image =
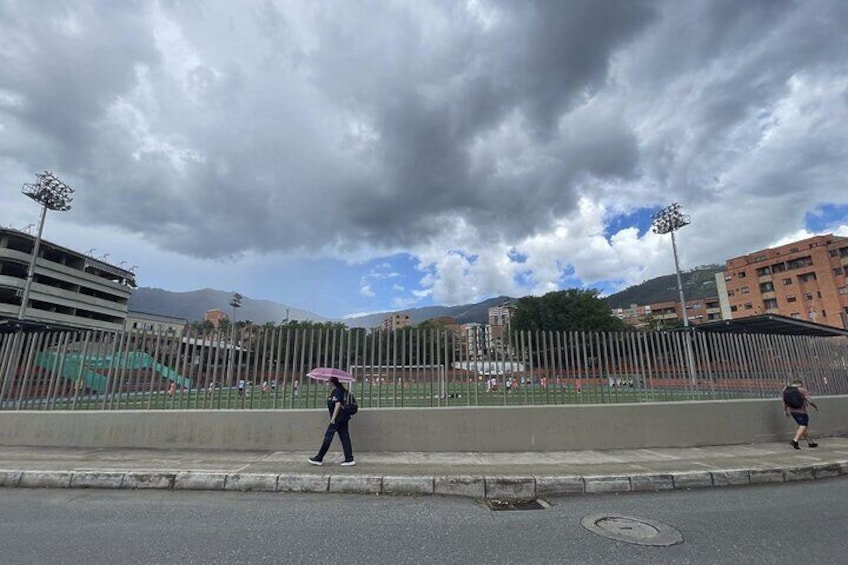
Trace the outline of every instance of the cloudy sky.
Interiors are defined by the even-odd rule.
[[[814,233],[848,233],[848,7],[844,0],[611,1],[415,0],[96,1],[0,0],[0,224],[22,229],[38,222],[39,207],[19,192],[39,171],[49,169],[76,189],[72,211],[48,215],[45,238],[125,267],[137,266],[138,285],[185,291],[209,287],[275,301],[332,317],[433,305],[475,302],[499,294],[522,296],[573,287],[597,288],[607,293],[674,270],[670,239],[650,232],[650,213],[678,200],[693,222],[678,233],[682,268],[692,268]]]

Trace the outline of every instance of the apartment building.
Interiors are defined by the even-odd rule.
[[[28,304],[24,311],[25,321],[77,328],[122,331],[127,317],[128,301],[136,282],[133,272],[42,239],[35,266]],[[20,309],[29,268],[35,245],[35,237],[25,232],[9,228],[0,228],[0,320],[16,320]]]
[[[619,308],[613,309],[613,314],[631,327],[639,328],[652,329],[679,325],[683,323],[683,309],[678,301],[666,301],[644,305],[632,305],[628,308]],[[686,300],[686,313],[690,325],[696,325],[721,319],[720,297],[709,297],[707,298]]]
[[[743,318],[763,314],[776,314],[839,328],[848,328],[848,287],[846,283],[846,271],[848,267],[848,238],[828,234],[810,238],[773,248],[758,251],[727,260],[724,276],[726,294],[720,298],[733,318]]]
[[[512,312],[514,310],[514,306],[508,304],[505,304],[498,306],[488,308],[488,322],[490,326],[497,327],[504,327],[509,326]]]
[[[411,327],[411,320],[409,314],[392,314],[383,320],[380,326],[380,329],[390,331]]]
[[[212,323],[213,327],[217,329],[219,328],[222,321],[225,320],[229,320],[229,316],[223,310],[217,309],[212,309],[206,311],[204,318],[205,321]]]

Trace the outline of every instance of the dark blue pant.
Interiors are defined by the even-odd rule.
[[[337,433],[342,444],[345,461],[353,461],[353,456],[352,449],[348,426],[350,419],[340,416],[339,420],[334,424],[329,424],[324,437],[322,445],[315,459],[321,462],[329,449],[335,434]]]

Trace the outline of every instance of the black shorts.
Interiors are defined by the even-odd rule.
[[[807,413],[791,412],[790,413],[795,420],[798,425],[803,426],[808,426],[809,422],[809,417]]]

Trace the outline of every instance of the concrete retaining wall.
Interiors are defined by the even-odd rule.
[[[601,405],[403,409],[362,409],[350,425],[355,451],[481,452],[547,451],[644,448],[736,444],[790,439],[795,423],[783,415],[779,399]],[[39,411],[0,412],[0,445],[132,448],[271,450],[315,451],[327,422],[325,410],[226,410],[210,411],[170,410],[101,412]],[[822,412],[812,412],[811,432],[815,436],[848,435],[848,395],[816,398]]]

